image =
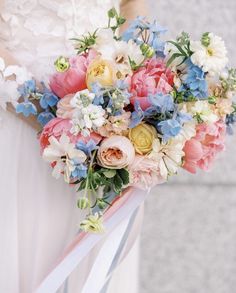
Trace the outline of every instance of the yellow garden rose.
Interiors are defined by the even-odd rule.
[[[157,137],[157,132],[154,126],[144,123],[142,123],[137,126],[129,130],[129,138],[132,142],[134,146],[137,153],[141,155],[149,154],[152,149],[153,140]]]
[[[109,86],[113,85],[113,81],[114,73],[113,68],[110,62],[102,59],[96,59],[89,65],[88,69],[86,79],[87,86],[90,91],[91,89],[92,84],[98,82],[100,85],[105,86]]]

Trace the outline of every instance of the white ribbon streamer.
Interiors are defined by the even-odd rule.
[[[87,279],[83,289],[81,293],[101,292],[100,291],[104,285],[105,280],[110,267],[114,258],[119,247],[130,220],[130,216],[120,223],[117,227],[109,236],[105,242],[100,250],[98,255]]]
[[[98,235],[90,234],[86,237],[76,246],[67,255],[52,271],[45,279],[41,284],[34,292],[39,293],[55,293],[61,286],[68,277],[80,263],[89,253],[94,246],[102,239],[106,236],[111,237],[111,233],[121,222],[132,214],[139,205],[145,200],[146,194],[139,190],[132,190],[132,196],[129,196],[127,200],[123,206],[116,211],[111,217],[106,220],[105,225],[106,231],[107,231],[105,235]]]

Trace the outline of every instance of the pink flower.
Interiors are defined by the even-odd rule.
[[[150,189],[158,184],[164,183],[166,180],[161,176],[159,167],[157,162],[151,159],[144,156],[137,155],[131,166],[129,168],[131,183],[130,185],[143,190],[150,190]]]
[[[45,125],[42,132],[39,137],[40,145],[43,151],[49,144],[49,138],[52,136],[59,140],[62,135],[62,134],[66,134],[70,139],[71,144],[72,143],[76,143],[80,140],[84,140],[82,141],[87,142],[91,139],[93,139],[97,145],[101,140],[101,136],[95,133],[91,133],[90,136],[84,137],[80,134],[76,135],[73,135],[70,131],[72,126],[71,121],[70,119],[55,118]]]
[[[92,60],[97,56],[97,52],[91,49],[88,54],[81,55],[73,57],[69,59],[70,66],[68,70],[64,72],[57,72],[51,76],[50,80],[50,84],[49,84],[51,89],[58,97],[62,98],[69,94],[72,94],[87,88],[86,81],[86,77],[87,69]]]
[[[154,94],[159,93],[166,94],[170,92],[174,83],[174,75],[171,70],[166,67],[166,65],[162,59],[153,59],[148,60],[145,64],[145,66],[140,68],[137,72],[135,72],[131,78],[130,83],[130,89],[133,96],[131,98],[131,103],[134,104],[136,100],[139,102],[142,109],[144,110],[150,106],[150,102],[148,100],[148,94]]]
[[[192,173],[196,173],[198,167],[199,168],[206,171],[210,168],[216,157],[219,152],[223,151],[225,147],[225,143],[226,127],[224,121],[218,121],[218,122],[210,124],[203,123],[198,125],[196,129],[196,136],[190,140],[185,143],[184,149],[185,155],[183,168],[187,170]]]
[[[70,95],[67,95],[58,102],[57,107],[57,111],[56,113],[57,117],[67,119],[65,118],[69,118],[71,119],[73,115],[73,111],[74,109],[71,105],[70,103],[72,99],[75,96],[72,94],[68,94]]]

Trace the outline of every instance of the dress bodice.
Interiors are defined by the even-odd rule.
[[[36,78],[45,80],[52,69],[52,63],[58,55],[67,55],[73,53],[71,38],[79,36],[87,31],[93,31],[98,27],[102,27],[106,25],[107,20],[106,13],[113,5],[118,9],[119,0],[16,0],[4,0],[0,11],[0,40],[16,59],[22,65],[26,66]]]

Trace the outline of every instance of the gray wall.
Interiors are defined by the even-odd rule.
[[[228,137],[227,149],[219,158],[211,172],[207,173],[200,172],[196,175],[190,175],[183,171],[167,184],[159,186],[152,191],[145,205],[145,215],[141,241],[140,282],[140,293],[236,293],[236,148],[236,127],[235,129],[235,137]],[[169,29],[168,38],[173,37],[183,30],[188,31],[193,38],[198,38],[202,32],[211,31],[224,37],[227,45],[232,66],[236,66],[236,0],[149,0],[151,15],[158,19],[160,23]]]

